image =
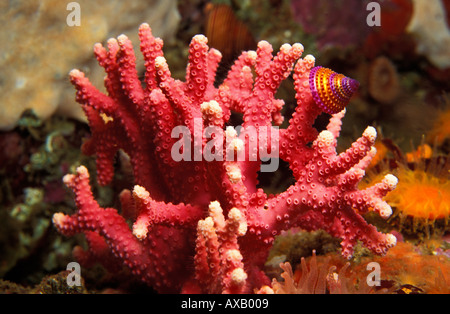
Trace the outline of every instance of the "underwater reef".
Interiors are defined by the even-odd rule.
[[[94,49],[96,57],[107,73],[105,81],[108,96],[97,90],[79,70],[71,70],[70,77],[77,90],[77,100],[81,103],[89,122],[92,137],[83,144],[83,152],[96,155],[98,182],[108,184],[113,176],[113,160],[119,149],[123,149],[129,156],[135,183],[133,190],[120,192],[122,216],[114,208],[101,208],[95,200],[89,185],[89,174],[85,166],[78,167],[76,173],[64,176],[64,183],[74,191],[78,211],[73,215],[58,213],[53,216],[53,222],[60,232],[68,236],[83,232],[89,241],[89,251],[76,250],[76,257],[87,264],[98,259],[112,268],[124,263],[132,273],[160,292],[249,293],[271,284],[262,270],[275,235],[283,230],[298,227],[308,230],[323,229],[342,240],[342,255],[349,259],[358,240],[374,253],[383,254],[397,242],[394,235],[380,233],[358,214],[372,210],[387,219],[392,213],[390,206],[381,198],[396,187],[397,179],[391,174],[369,188],[358,190],[357,185],[374,155],[375,129],[371,126],[344,152],[337,154],[336,147],[345,106],[358,87],[358,82],[325,68],[314,66],[314,57],[310,55],[300,58],[304,48],[301,44],[283,45],[274,57],[270,43],[261,40],[256,51],[242,52],[221,85],[214,87],[215,73],[221,57],[220,51],[207,47],[207,38],[198,34],[191,41],[185,82],[173,79],[162,51],[163,42],[152,35],[149,25],[141,24],[139,34],[146,67],[145,86],[141,86],[135,66],[135,57],[131,42],[124,34],[108,41],[108,50],[98,43]],[[262,168],[262,159],[280,158],[288,163],[296,182],[284,192],[269,196],[257,187],[257,174]],[[298,105],[286,129],[273,128],[283,122],[280,112],[285,102],[274,97],[276,90],[292,69]],[[326,129],[318,133],[312,124],[322,111],[333,114]],[[232,111],[241,113],[243,121],[239,135],[232,126],[227,126]],[[179,141],[173,132],[181,126],[184,131]],[[207,131],[215,133],[211,141],[207,141]],[[125,219],[131,219],[134,225],[130,229]]]
[[[123,31],[112,22],[107,36],[122,34],[116,38],[88,39],[97,34],[82,26],[71,45],[66,45],[68,59],[56,62],[58,74],[76,66],[66,79],[57,76],[57,85],[27,78],[32,84],[33,108],[19,111],[0,134],[0,293],[148,293],[403,294],[449,293],[450,255],[449,223],[450,203],[450,137],[446,121],[450,107],[448,55],[445,46],[448,23],[447,2],[439,1],[427,10],[416,10],[425,4],[420,0],[392,0],[381,3],[381,27],[365,26],[365,2],[346,10],[341,2],[275,0],[260,4],[256,2],[190,0],[178,3],[179,17],[173,6],[160,8],[174,17],[169,31],[179,22],[177,34],[159,39],[159,24],[130,24]],[[68,115],[59,109],[44,115],[34,109],[56,104],[42,99],[57,94],[57,106],[70,107]],[[69,286],[70,266],[75,261],[81,264],[81,284]],[[22,59],[31,54],[45,60],[62,53],[56,44],[52,53],[41,56],[39,48],[34,54],[27,47]],[[54,12],[46,4],[36,8],[30,5],[29,12]],[[94,58],[86,57],[84,46],[95,44]],[[70,93],[79,104],[58,97]],[[427,14],[437,15],[436,23],[428,23]],[[38,86],[59,86],[48,93]],[[15,12],[19,13],[27,6],[19,2]],[[98,75],[106,72],[103,87]],[[78,37],[84,44],[78,50]],[[374,278],[371,269],[380,270]],[[346,11],[340,16],[331,12]]]

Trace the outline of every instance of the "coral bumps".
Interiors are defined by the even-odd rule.
[[[198,34],[191,41],[185,82],[173,78],[162,52],[162,40],[153,36],[148,24],[140,26],[139,35],[146,68],[144,84],[140,82],[135,65],[135,57],[130,40],[124,35],[109,40],[107,49],[99,44],[95,45],[95,54],[100,64],[106,71],[105,85],[108,95],[99,92],[79,70],[70,72],[71,81],[77,90],[77,98],[88,118],[92,136],[83,146],[83,152],[97,156],[98,182],[108,185],[114,174],[113,160],[119,149],[129,154],[136,184],[132,190],[125,190],[120,194],[122,215],[114,208],[101,208],[93,197],[86,167],[79,167],[76,173],[67,175],[63,180],[74,192],[78,210],[74,215],[55,214],[53,221],[60,232],[68,236],[84,232],[89,243],[89,251],[74,250],[80,261],[87,262],[100,259],[108,266],[126,265],[140,279],[160,292],[244,293],[253,292],[263,287],[265,292],[270,291],[270,281],[262,269],[275,236],[283,230],[298,227],[308,230],[323,229],[341,240],[342,254],[349,258],[358,239],[373,252],[382,255],[397,242],[393,235],[380,233],[359,215],[371,209],[388,218],[393,210],[381,198],[396,187],[397,178],[387,174],[382,181],[362,191],[356,187],[374,154],[375,129],[370,127],[344,152],[337,154],[336,146],[345,109],[332,115],[328,127],[319,133],[312,125],[322,110],[314,101],[311,93],[310,76],[315,60],[311,55],[301,58],[304,46],[284,44],[274,57],[270,43],[261,40],[256,51],[243,52],[235,62],[222,84],[214,86],[215,75],[221,56],[220,52],[207,46],[207,37]],[[288,163],[296,181],[284,192],[269,196],[257,187],[259,171],[263,171],[262,160],[271,160],[276,169],[278,157]],[[297,105],[286,129],[277,129],[284,119],[281,113],[284,102],[274,96],[281,82],[293,71]],[[228,125],[232,111],[243,115],[243,123],[240,129]],[[325,83],[319,88],[330,88]],[[134,222],[131,229],[127,220]]]

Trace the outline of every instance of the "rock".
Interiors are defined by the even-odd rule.
[[[14,127],[24,110],[31,109],[43,120],[56,113],[79,119],[85,119],[82,111],[74,99],[75,93],[68,80],[68,72],[73,68],[77,67],[89,72],[95,86],[101,86],[104,74],[93,62],[84,60],[92,60],[92,47],[95,42],[103,42],[119,33],[127,33],[133,42],[139,42],[135,31],[141,23],[146,22],[150,24],[155,35],[161,37],[167,42],[174,35],[180,18],[177,9],[177,2],[173,0],[157,0],[101,1],[79,0],[81,26],[69,26],[66,17],[74,11],[66,9],[69,2],[54,0],[28,1],[24,0],[0,1],[0,22],[4,28],[0,35],[2,46],[0,54],[0,123],[0,130],[8,130]]]
[[[406,30],[413,35],[417,41],[417,52],[420,54],[425,55],[432,64],[441,70],[450,67],[450,31],[447,24],[445,10],[443,3],[439,0],[432,1],[424,0],[413,0],[414,4],[413,16]]]

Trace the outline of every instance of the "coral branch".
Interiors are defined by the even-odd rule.
[[[245,235],[247,227],[245,218],[241,212],[236,208],[230,209],[227,220],[224,219],[223,212],[219,204],[216,200],[209,205],[209,217],[199,221],[197,228],[196,250],[195,261],[197,289],[204,292],[221,293],[238,293],[249,292],[249,287],[246,285],[247,275],[244,270],[243,258],[239,250],[238,237]]]
[[[270,281],[262,270],[275,236],[284,230],[298,227],[307,230],[322,229],[341,240],[342,254],[349,259],[358,240],[376,254],[384,254],[397,241],[393,235],[378,232],[375,227],[367,223],[360,214],[372,209],[386,219],[393,211],[382,198],[395,187],[398,179],[388,174],[381,182],[360,191],[357,187],[374,155],[375,128],[370,127],[345,151],[338,155],[336,148],[346,105],[352,93],[358,86],[357,82],[331,70],[315,66],[315,59],[310,54],[301,59],[303,48],[302,44],[283,45],[274,57],[270,43],[261,40],[256,51],[243,52],[235,61],[223,83],[215,87],[216,72],[221,58],[221,53],[208,47],[206,37],[198,35],[191,40],[185,81],[174,79],[162,51],[163,41],[153,36],[149,26],[143,23],[139,29],[140,47],[145,63],[145,79],[140,83],[136,68],[136,59],[130,40],[124,35],[108,40],[107,48],[96,43],[94,53],[99,63],[106,71],[105,85],[108,95],[100,93],[78,69],[70,72],[70,80],[77,90],[76,97],[88,117],[92,135],[83,145],[84,153],[96,156],[98,180],[103,185],[111,182],[114,174],[114,157],[120,149],[129,156],[136,186],[121,193],[122,216],[114,208],[101,208],[95,200],[89,185],[89,174],[83,166],[63,180],[74,192],[78,211],[74,215],[55,214],[53,221],[58,230],[68,236],[83,232],[88,240],[89,250],[75,249],[73,254],[88,265],[99,259],[111,269],[125,265],[140,279],[160,292],[242,293],[260,291],[271,292]],[[296,182],[285,191],[271,196],[257,188],[259,171],[263,171],[264,158],[281,159],[288,163]],[[274,97],[280,85],[291,73],[292,69],[297,106],[285,129],[277,129],[284,119],[281,112],[285,101]],[[327,129],[319,133],[312,125],[323,111],[332,113]],[[244,122],[240,131],[229,125],[232,111],[242,114]]]

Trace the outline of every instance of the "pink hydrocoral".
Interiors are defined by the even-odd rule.
[[[323,229],[342,240],[342,254],[349,258],[358,239],[376,254],[384,254],[395,242],[395,236],[380,233],[358,214],[373,209],[387,218],[392,210],[381,198],[396,186],[396,178],[388,174],[382,182],[363,190],[358,190],[357,185],[374,154],[375,129],[370,127],[347,151],[337,155],[336,146],[344,111],[333,115],[326,130],[319,133],[312,125],[321,111],[313,101],[309,85],[309,74],[315,59],[309,55],[302,59],[303,45],[283,45],[274,58],[269,42],[260,41],[257,51],[243,52],[232,67],[225,81],[218,87],[214,86],[215,72],[221,57],[219,51],[208,48],[206,36],[198,35],[192,39],[185,82],[173,79],[162,53],[162,40],[153,37],[149,25],[142,24],[139,33],[146,68],[144,88],[140,82],[135,67],[135,59],[131,43],[125,35],[108,41],[108,51],[99,44],[95,45],[95,55],[106,71],[105,85],[109,95],[100,93],[79,70],[72,70],[70,77],[77,90],[77,97],[89,120],[92,136],[82,148],[87,154],[96,154],[99,183],[106,184],[112,179],[114,156],[120,148],[130,156],[136,185],[132,191],[124,190],[120,196],[123,211],[134,223],[131,230],[125,219],[113,208],[102,209],[95,200],[89,185],[89,175],[86,168],[79,167],[76,174],[66,176],[64,181],[75,193],[78,212],[73,215],[55,214],[53,221],[60,232],[69,236],[82,232],[88,236],[90,251],[75,250],[79,259],[89,263],[99,257],[107,260],[108,266],[127,265],[137,277],[160,292],[251,292],[271,283],[262,269],[275,236],[284,230],[297,226],[309,230]],[[262,158],[276,156],[289,163],[296,182],[284,192],[269,196],[256,187]],[[293,67],[297,106],[287,128],[278,132],[272,124],[281,124],[283,101],[273,97],[281,82],[290,75]],[[198,132],[208,126],[218,127],[229,141],[219,142],[220,135],[212,141],[221,157],[208,161],[197,156],[210,144]],[[180,142],[172,133],[179,125],[189,132],[187,142],[193,146],[191,152],[184,146],[185,160],[175,161],[171,149]],[[240,135],[231,127],[226,127],[232,111],[244,114]],[[246,158],[234,160],[225,157],[243,152]],[[265,150],[260,150],[262,135],[269,137]]]

